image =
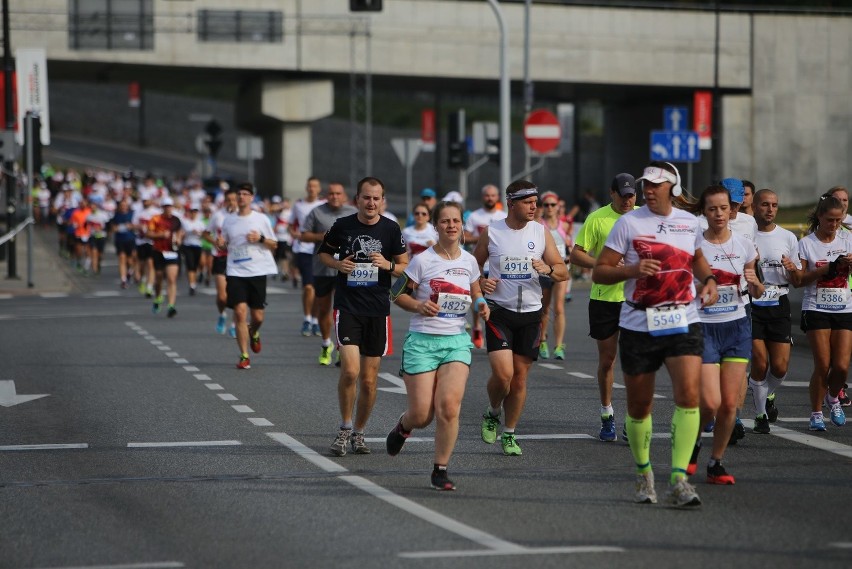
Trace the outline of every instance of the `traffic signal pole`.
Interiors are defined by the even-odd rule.
[[[7,131],[14,131],[16,120],[13,103],[13,64],[10,52],[10,33],[8,0],[2,0],[3,24],[3,54],[4,96],[5,126]],[[7,231],[12,231],[15,224],[16,211],[15,198],[15,180],[13,175],[14,167],[13,163],[14,155],[14,148],[3,150],[3,165],[6,193]],[[17,279],[16,246],[16,237],[12,236],[7,243],[7,279]]]
[[[500,176],[501,192],[504,196],[505,202],[505,189],[509,185],[511,173],[510,104],[510,84],[508,54],[508,32],[501,8],[497,0],[487,0],[497,19],[500,32],[500,140],[501,144],[500,151]]]

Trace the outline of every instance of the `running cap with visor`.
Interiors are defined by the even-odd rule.
[[[644,169],[642,176],[635,180],[636,182],[645,181],[655,184],[658,184],[666,181],[674,184],[678,184],[677,176],[661,167],[649,166]]]

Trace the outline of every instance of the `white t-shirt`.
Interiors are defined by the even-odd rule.
[[[227,276],[245,277],[269,275],[277,274],[277,268],[273,255],[265,244],[247,242],[247,234],[252,231],[258,231],[267,239],[275,239],[274,233],[267,217],[263,214],[252,211],[247,215],[227,215],[223,220],[221,229],[222,235],[227,242],[228,255],[226,272]]]
[[[497,209],[490,211],[480,208],[470,213],[465,223],[464,229],[475,237],[479,237],[484,229],[489,226],[494,221],[504,219],[508,216],[505,211]]]
[[[753,299],[753,303],[758,306],[775,306],[779,304],[779,298],[789,293],[789,280],[787,272],[783,267],[781,260],[782,256],[787,256],[798,268],[802,268],[798,255],[798,240],[792,232],[776,225],[772,231],[758,231],[755,237],[755,242],[759,255],[758,265],[762,271],[766,290],[763,296],[759,299]]]
[[[327,201],[318,199],[312,202],[308,202],[300,199],[292,205],[289,224],[301,232],[308,214],[316,207]],[[292,242],[292,251],[295,253],[303,253],[314,254],[315,243],[311,242],[303,242],[297,239]]]
[[[428,223],[423,230],[417,230],[414,225],[403,228],[402,233],[404,239],[410,256],[413,257],[423,252],[433,244],[437,243],[438,239],[437,231],[431,223]]]
[[[622,254],[626,265],[638,264],[641,258],[651,258],[661,261],[661,270],[657,275],[625,280],[625,302],[621,307],[620,324],[624,328],[641,332],[649,332],[646,311],[632,307],[628,302],[644,307],[656,307],[672,305],[685,305],[687,325],[699,322],[696,302],[696,292],[693,280],[692,265],[695,254],[703,239],[697,218],[688,212],[674,208],[668,216],[662,216],[652,213],[645,205],[638,209],[627,213],[617,220],[605,243],[605,247]]]
[[[505,219],[493,221],[488,230],[488,268],[489,278],[499,279],[495,292],[486,297],[502,307],[517,312],[532,312],[540,309],[542,305],[541,299],[542,295],[538,272],[532,266],[532,259],[541,259],[545,249],[545,228],[539,223],[530,221],[520,230],[509,229]]]
[[[701,245],[701,249],[716,278],[719,298],[715,304],[699,310],[700,322],[709,323],[731,322],[746,317],[745,304],[741,291],[745,290],[747,283],[743,276],[744,268],[746,264],[757,259],[757,254],[754,245],[738,234],[731,232],[730,238],[724,243],[712,243],[703,238]]]
[[[803,291],[802,310],[811,310],[825,312],[852,313],[852,303],[848,281],[849,271],[838,266],[837,275],[831,279],[824,277],[806,286]],[[833,241],[829,243],[824,243],[817,238],[815,233],[811,233],[800,240],[798,253],[800,258],[807,262],[809,271],[827,264],[838,257],[852,252],[852,234],[846,231],[838,231]]]
[[[185,232],[183,241],[183,245],[190,247],[201,247],[201,235],[206,229],[206,225],[203,219],[198,215],[194,220],[187,217],[181,218],[183,228]]]
[[[736,218],[729,220],[728,225],[729,229],[753,243],[758,230],[757,224],[753,216],[738,211]],[[705,215],[698,216],[701,226],[702,231],[708,229],[709,225]]]
[[[152,244],[152,240],[144,237],[148,224],[152,218],[162,213],[161,209],[153,205],[146,208],[135,211],[132,220],[132,224],[137,227],[136,233],[137,231],[136,243],[137,245],[146,244]]]
[[[480,274],[477,262],[471,254],[462,250],[459,259],[448,260],[441,257],[431,247],[412,259],[405,272],[411,280],[419,284],[414,294],[414,299],[420,302],[430,299],[441,307],[437,316],[427,317],[418,313],[413,315],[410,322],[410,331],[443,335],[465,334],[465,317],[471,306],[470,284],[478,279]]]

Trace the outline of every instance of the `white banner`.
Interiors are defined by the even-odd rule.
[[[16,140],[23,146],[24,117],[27,112],[38,112],[41,122],[40,140],[43,145],[50,145],[50,129],[48,95],[46,52],[41,48],[20,48],[15,51],[17,82],[17,123]]]

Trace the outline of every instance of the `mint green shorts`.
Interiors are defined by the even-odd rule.
[[[409,332],[404,342],[400,373],[415,375],[437,370],[440,366],[452,362],[460,362],[470,366],[471,362],[471,351],[473,347],[470,337],[466,332],[452,335],[444,335],[415,332]]]

